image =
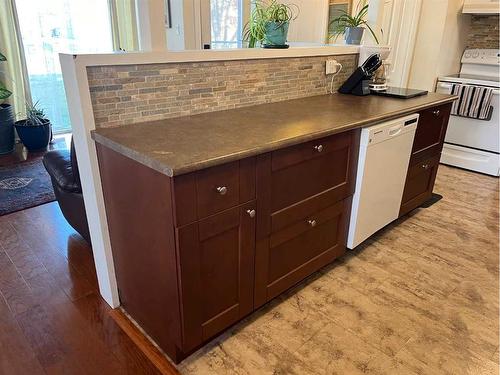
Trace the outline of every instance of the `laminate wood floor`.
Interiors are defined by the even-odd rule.
[[[499,320],[499,255],[498,242],[499,198],[498,179],[442,166],[439,170],[435,191],[443,195],[443,199],[429,208],[417,210],[380,232],[363,245],[269,304],[182,362],[178,369],[183,374],[482,374],[498,374]],[[111,310],[98,295],[96,277],[90,249],[66,223],[56,204],[52,203],[9,215],[0,217],[0,374],[153,374],[174,372],[168,361],[157,357],[154,348],[129,327],[117,310]]]
[[[498,226],[499,210],[498,179],[440,165],[435,191],[443,195],[443,199],[429,208],[417,210],[377,234],[366,243],[299,285],[181,363],[179,370],[186,374],[432,374],[498,374],[499,318],[499,269]]]

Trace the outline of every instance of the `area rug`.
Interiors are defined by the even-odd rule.
[[[0,167],[0,216],[17,211],[54,201],[55,197],[51,183],[50,177],[43,166],[41,157],[34,160],[4,167]]]

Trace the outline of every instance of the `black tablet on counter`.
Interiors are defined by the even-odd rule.
[[[376,95],[392,97],[406,99],[415,97],[425,95],[429,92],[425,90],[412,89],[408,88],[392,87],[388,86],[386,90],[374,91],[376,90],[371,90],[371,94]]]

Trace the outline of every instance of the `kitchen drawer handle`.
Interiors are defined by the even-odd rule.
[[[441,110],[437,109],[432,112],[437,118],[440,114],[440,111]]]
[[[308,220],[308,224],[312,227],[315,227],[317,223],[316,220]]]
[[[251,217],[249,218],[254,218],[256,215],[256,211],[253,209],[248,209],[250,210],[246,210],[247,214]]]
[[[224,195],[226,194],[228,190],[227,187],[223,186],[220,186],[216,188],[216,190],[220,195]]]
[[[318,152],[322,152],[323,150],[323,145],[319,144],[321,145],[318,145],[314,146],[314,149]]]
[[[427,170],[427,168],[428,170],[430,166],[429,165],[429,164],[424,164],[423,163],[422,168]]]

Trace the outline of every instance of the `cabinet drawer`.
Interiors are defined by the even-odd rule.
[[[206,217],[246,202],[255,198],[255,158],[246,159],[209,168],[188,174],[179,176],[174,179],[174,186],[176,206],[176,223],[178,227]]]
[[[281,230],[298,221],[303,220],[317,212],[318,212],[332,205],[338,201],[338,196],[335,190],[330,189],[284,209],[271,214],[271,234]]]
[[[347,132],[273,152],[271,156],[271,212],[275,212],[329,189],[335,189],[338,201],[352,194],[354,186],[353,180],[352,165],[356,155],[355,151],[354,132]]]
[[[420,115],[412,149],[412,158],[411,163],[417,163],[433,156],[440,152],[443,144],[451,108],[451,104],[444,105],[431,108],[419,112]]]
[[[274,233],[258,244],[256,256],[256,272],[255,303],[257,307],[273,298],[344,253],[346,240],[347,218],[352,199],[348,198],[302,218]]]
[[[439,163],[440,154],[439,154],[420,162],[416,163],[409,168],[407,175],[400,212],[400,216],[403,215],[416,208],[431,198]]]

